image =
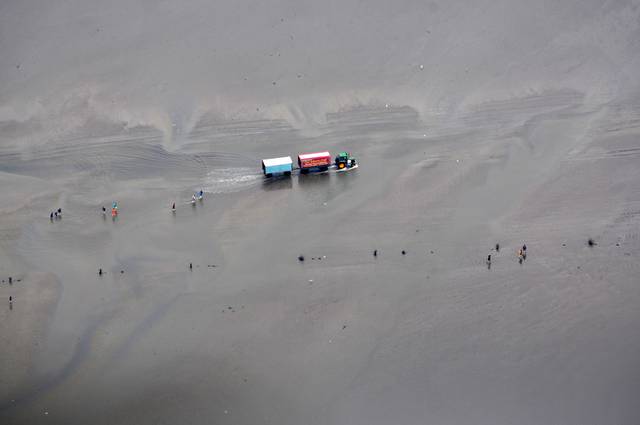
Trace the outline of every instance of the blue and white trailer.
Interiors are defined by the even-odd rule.
[[[262,165],[263,171],[266,177],[270,177],[275,174],[281,174],[290,175],[293,167],[293,162],[290,156],[286,156],[288,157],[284,157],[265,159],[262,160]]]

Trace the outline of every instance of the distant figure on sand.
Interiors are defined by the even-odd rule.
[[[58,208],[57,212],[60,217],[62,216],[62,212],[61,208]]]
[[[496,252],[499,252],[500,248],[500,247],[499,243],[496,243],[495,248]]]
[[[519,249],[518,253],[519,263],[522,264],[524,257],[524,253],[523,249]]]
[[[54,217],[54,213],[52,211],[50,214],[50,220],[52,221]]]
[[[106,207],[103,206],[102,208],[102,212],[103,216],[106,216],[107,210],[106,212]]]
[[[200,190],[198,194],[198,199],[202,200],[204,195],[204,194],[203,190]]]
[[[195,205],[196,199],[196,197],[195,193],[192,197],[191,203]]]
[[[116,209],[118,209],[118,206],[117,201],[114,201],[112,205],[112,209],[118,210]]]
[[[175,212],[176,210],[176,206],[175,201],[172,205],[172,212]]]

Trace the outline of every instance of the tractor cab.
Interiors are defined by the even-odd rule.
[[[335,164],[338,169],[351,168],[356,163],[355,158],[350,157],[349,153],[347,152],[339,152],[335,159]]]

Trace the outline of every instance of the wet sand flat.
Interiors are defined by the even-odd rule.
[[[33,268],[53,270],[65,289],[55,311],[51,313],[46,343],[20,353],[33,352],[32,386],[20,386],[5,397],[17,400],[3,408],[3,416],[17,422],[39,421],[46,410],[47,421],[125,423],[186,420],[252,423],[257,416],[278,423],[415,423],[428,416],[438,421],[473,421],[473,412],[492,406],[483,416],[487,421],[530,423],[591,423],[635,416],[635,363],[640,345],[632,336],[637,322],[637,193],[631,189],[638,178],[637,159],[602,153],[611,136],[583,139],[570,146],[553,145],[553,140],[570,139],[578,129],[607,122],[602,114],[579,113],[574,116],[549,116],[515,136],[488,138],[472,128],[457,129],[461,135],[427,138],[407,131],[373,143],[377,130],[341,128],[342,138],[308,142],[336,150],[346,142],[358,155],[362,167],[352,172],[266,180],[250,168],[253,160],[246,151],[229,156],[203,152],[202,171],[184,186],[206,188],[206,199],[191,207],[188,189],[178,190],[163,181],[162,172],[130,182],[118,194],[120,213],[116,221],[104,217],[78,193],[66,199],[62,221],[35,220],[16,243]],[[528,258],[521,266],[514,255],[524,241],[528,246]],[[179,198],[175,216],[165,200]],[[594,237],[599,245],[588,248],[586,238]],[[616,149],[625,146],[625,136],[619,135]],[[490,271],[485,263],[486,254],[493,254]],[[235,170],[222,177],[216,168]],[[368,119],[384,119],[383,110]],[[181,161],[197,156],[190,150]]]

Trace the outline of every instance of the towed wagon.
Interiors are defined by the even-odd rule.
[[[331,154],[327,151],[314,153],[302,154],[298,156],[298,164],[300,168],[300,172],[304,174],[308,173],[310,171],[327,171],[332,162]]]
[[[262,160],[262,166],[263,172],[266,177],[270,177],[275,174],[279,174],[290,175],[292,170],[293,164],[292,158],[288,156],[284,157],[265,159]]]

